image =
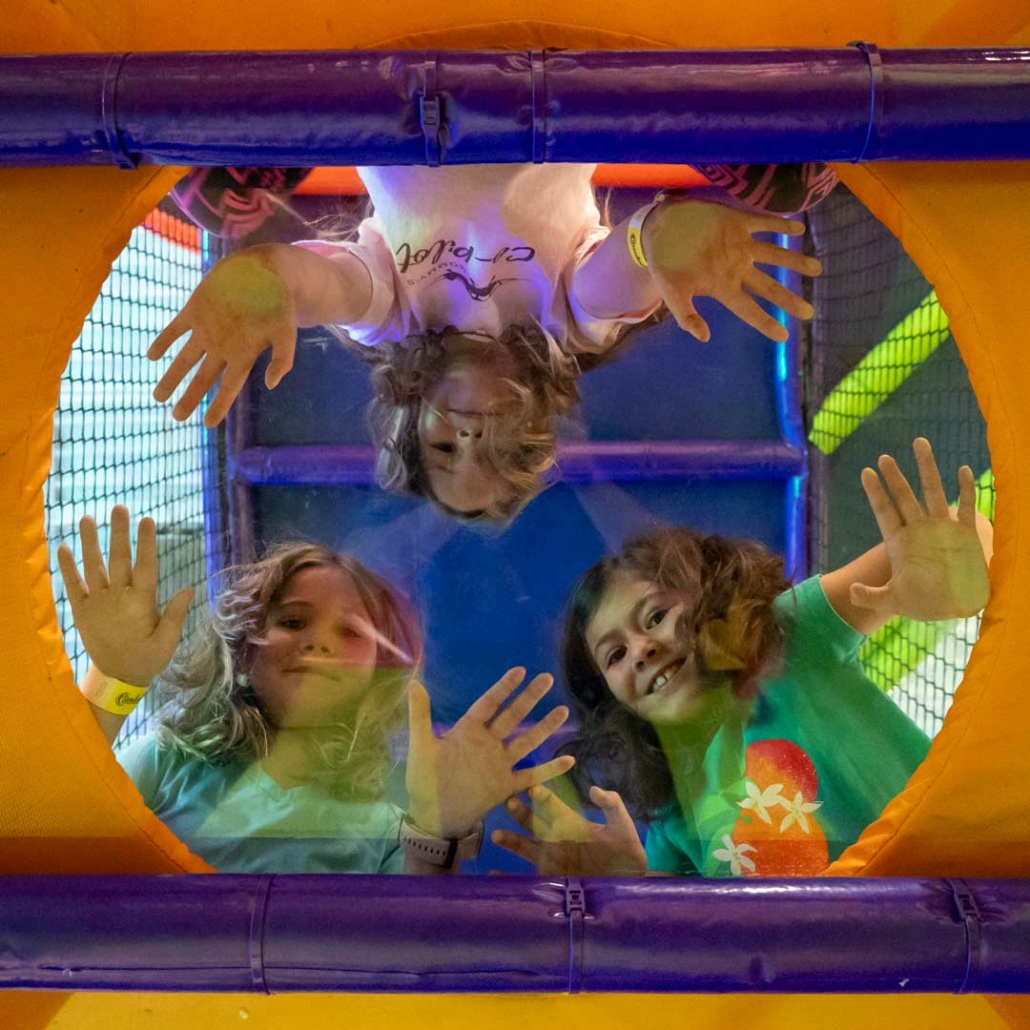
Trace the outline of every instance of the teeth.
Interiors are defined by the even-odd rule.
[[[649,693],[653,693],[660,689],[682,669],[683,661],[676,663],[660,674],[653,681],[650,688]]]

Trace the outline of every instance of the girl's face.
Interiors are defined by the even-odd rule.
[[[585,632],[586,644],[612,695],[646,721],[653,724],[684,723],[699,713],[705,694],[701,688],[693,648],[678,637],[676,628],[684,610],[684,604],[652,582],[638,578],[632,573],[619,572],[615,574]]]
[[[472,513],[502,506],[511,499],[511,486],[490,468],[485,460],[483,435],[487,419],[499,417],[496,410],[510,399],[510,392],[501,379],[508,370],[497,367],[495,354],[481,343],[457,337],[447,342],[448,368],[432,393],[423,400],[418,427],[420,460],[432,494],[443,506],[455,512]]]
[[[346,716],[362,699],[371,685],[377,654],[375,632],[368,613],[349,574],[334,566],[305,567],[291,576],[275,605],[268,610],[264,632],[266,644],[259,646],[251,671],[252,685],[271,724],[277,728],[309,728],[328,725]]]

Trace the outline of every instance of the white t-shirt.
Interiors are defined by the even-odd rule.
[[[620,326],[642,321],[654,308],[615,319],[596,319],[580,307],[571,293],[572,275],[610,231],[601,222],[591,183],[593,164],[509,164],[449,166],[389,166],[357,169],[375,206],[373,216],[361,222],[355,242],[303,241],[299,244],[330,257],[342,250],[350,251],[366,265],[373,280],[372,304],[360,322],[345,327],[353,340],[366,346],[452,325],[464,332],[482,331],[497,337],[510,325],[537,325],[550,332],[569,353],[602,352],[614,343]]]

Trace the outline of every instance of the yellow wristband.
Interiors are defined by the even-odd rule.
[[[132,685],[103,674],[92,666],[80,687],[82,694],[95,706],[114,715],[129,715],[136,707],[149,688]]]
[[[646,219],[656,206],[662,202],[662,198],[657,198],[648,205],[637,210],[632,217],[627,227],[627,245],[632,259],[637,266],[644,269],[648,269],[648,263],[643,249],[642,234],[643,226]]]

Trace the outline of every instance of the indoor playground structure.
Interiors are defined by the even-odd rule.
[[[269,3],[149,5],[14,0],[5,17],[0,74],[0,239],[3,243],[0,565],[6,575],[0,642],[0,1028],[307,1026],[345,1020],[362,1027],[489,1025],[522,1017],[545,1027],[618,1027],[635,1020],[708,1026],[1018,1027],[1030,1024],[1030,848],[1025,663],[1030,644],[1030,527],[1020,514],[1030,499],[1030,358],[1025,344],[1030,302],[1030,14],[1013,2],[754,3],[686,8],[659,0],[619,6],[558,0],[495,4],[488,12],[457,0],[418,10],[310,2],[288,13]],[[900,454],[914,428],[978,474],[978,507],[995,521],[990,602],[979,625],[889,626],[866,645],[865,668],[934,738],[928,758],[882,816],[818,880],[583,880],[506,875],[449,878],[196,875],[213,873],[148,810],[107,746],[75,685],[83,664],[54,591],[53,551],[81,516],[119,499],[167,527],[160,546],[172,592],[251,552],[281,529],[330,535],[416,594],[442,651],[433,714],[445,721],[461,713],[497,655],[468,647],[461,606],[474,588],[485,612],[510,606],[496,648],[532,640],[526,664],[548,662],[551,626],[571,578],[629,530],[683,513],[780,548],[795,575],[838,563],[863,532],[855,471],[881,448]],[[144,350],[224,245],[177,217],[165,196],[190,165],[319,166],[295,208],[314,218],[329,194],[354,194],[354,178],[322,166],[595,160],[627,211],[660,186],[690,184],[689,163],[719,161],[832,161],[844,186],[810,216],[808,237],[828,272],[811,286],[816,315],[807,343],[769,346],[753,380],[743,372],[754,341],[726,339],[724,354],[696,359],[665,327],[627,357],[621,381],[653,382],[652,350],[697,371],[687,414],[667,425],[650,405],[620,405],[612,367],[585,376],[584,410],[591,437],[564,446],[561,478],[499,538],[446,527],[424,506],[374,492],[360,416],[364,392],[332,393],[348,358],[308,337],[310,357],[274,395],[251,389],[221,431],[175,422],[148,397],[155,381]],[[528,545],[536,520],[566,520],[573,543]],[[512,556],[529,554],[557,578],[546,588]],[[703,432],[719,406],[733,411],[721,435]],[[326,429],[328,405],[358,414]]]

